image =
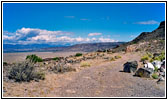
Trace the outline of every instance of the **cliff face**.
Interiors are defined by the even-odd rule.
[[[155,52],[160,52],[164,50],[165,48],[165,21],[164,21],[162,22],[161,22],[158,28],[151,32],[143,32],[137,37],[133,40],[129,42],[119,46],[119,47],[114,49],[115,52],[122,51],[140,51]]]

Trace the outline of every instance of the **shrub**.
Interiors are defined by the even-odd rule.
[[[52,68],[52,71],[55,73],[62,73],[67,72],[76,71],[76,69],[66,65],[60,64],[58,64]]]
[[[42,62],[43,61],[42,58],[39,57],[34,54],[30,55],[29,54],[26,58],[26,60],[28,60],[34,63],[38,62]]]
[[[60,58],[59,57],[55,57],[55,58],[52,59],[54,60],[60,60]]]
[[[120,57],[122,56],[118,55],[113,58],[117,59],[122,58]]]
[[[115,61],[115,58],[113,57],[109,60],[111,61]]]
[[[158,60],[161,61],[165,59],[165,52],[164,51],[162,52],[161,53],[159,56],[153,58],[154,60]]]
[[[153,62],[155,60],[151,58],[150,61],[151,62]]]
[[[41,72],[36,72],[35,74],[34,72],[34,76],[37,80],[38,79],[44,80],[45,78],[45,73]]]
[[[153,54],[152,54],[148,52],[147,51],[147,56],[151,58],[153,57]]]
[[[148,55],[144,55],[141,59],[141,61],[149,60],[149,56]]]
[[[9,77],[8,75],[9,79],[13,79],[18,82],[22,81],[26,81],[29,82],[30,80],[37,79],[44,79],[45,78],[45,74],[41,72],[36,72],[34,67],[33,64],[27,61],[26,62],[18,63],[14,64],[10,71],[9,72]]]
[[[157,72],[159,68],[155,66],[154,68],[154,72]]]
[[[158,74],[154,73],[152,74],[152,78],[157,79],[158,79],[159,75],[158,77]]]
[[[76,53],[75,56],[77,57],[82,56],[82,53]]]
[[[3,62],[4,67],[6,64],[7,66],[7,62]]]
[[[83,67],[90,67],[91,66],[90,63],[86,62],[81,62],[80,66]]]

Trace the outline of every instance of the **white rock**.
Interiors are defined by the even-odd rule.
[[[148,63],[143,66],[146,68],[150,68],[154,70],[155,69],[152,63]]]
[[[156,60],[151,63],[155,66],[155,67],[160,68],[162,63],[163,62],[159,61]]]

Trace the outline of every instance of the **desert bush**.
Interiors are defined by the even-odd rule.
[[[154,72],[158,72],[158,70],[159,68],[155,66],[154,67]]]
[[[3,62],[4,67],[6,64],[7,66],[7,62]]]
[[[84,55],[81,53],[76,53],[75,56],[78,57]]]
[[[52,68],[52,71],[55,73],[62,73],[67,72],[76,71],[76,69],[66,65],[62,64],[58,64]]]
[[[59,57],[55,57],[54,59],[53,57],[53,60],[57,60],[56,61],[61,59]]]
[[[38,62],[42,62],[43,61],[42,58],[39,57],[34,54],[30,55],[29,54],[26,58],[26,60],[28,60],[34,63]]]
[[[148,52],[147,51],[147,56],[151,58],[153,57],[153,54]]]
[[[45,78],[45,73],[43,72],[39,72],[41,71],[34,73],[34,78],[44,80]]]
[[[158,79],[159,75],[158,77],[158,74],[154,73],[152,74],[152,78],[157,79]]]
[[[115,58],[113,57],[109,60],[111,61],[115,61]]]
[[[122,58],[120,57],[122,56],[118,55],[113,58],[117,59]]]
[[[86,62],[81,62],[80,66],[83,67],[90,67],[91,66],[90,63]]]
[[[151,58],[150,61],[151,63],[155,60]]]
[[[144,55],[141,59],[141,61],[149,60],[149,56],[148,55]]]
[[[162,51],[160,55],[156,57],[152,58],[155,60],[157,60],[161,61],[165,59],[165,51]]]
[[[13,79],[18,82],[22,81],[26,81],[29,82],[30,80],[37,79],[43,79],[45,78],[45,74],[44,73],[35,71],[35,69],[33,63],[26,61],[25,62],[19,63],[14,64],[11,69],[10,69],[8,78],[11,79]]]

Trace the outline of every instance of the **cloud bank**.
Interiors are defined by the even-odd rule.
[[[145,21],[137,22],[134,24],[138,24],[149,25],[154,24],[158,24],[160,23],[154,20],[148,20],[150,21]]]
[[[32,44],[49,43],[61,43],[59,44],[70,43],[74,44],[77,43],[85,43],[102,42],[117,42],[117,41],[110,38],[102,38],[104,37],[96,38],[92,36],[95,36],[102,35],[102,33],[89,33],[88,35],[89,37],[85,37],[85,38],[80,36],[78,37],[71,37],[73,36],[70,34],[74,34],[72,32],[58,31],[51,31],[42,29],[30,28],[20,28],[22,29],[18,29],[13,35],[8,35],[6,31],[4,32],[6,32],[3,36],[3,40],[5,44]],[[93,37],[91,39],[90,35],[91,36]]]
[[[102,35],[102,33],[89,33],[88,36],[95,36]]]

